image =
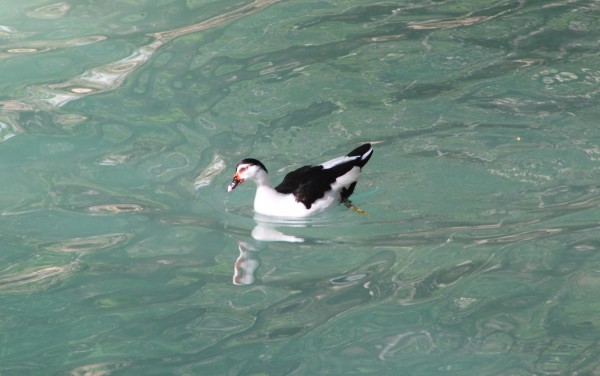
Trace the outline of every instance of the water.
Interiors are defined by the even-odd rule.
[[[3,0],[0,17],[0,375],[94,375],[187,374],[234,375],[397,374],[555,375],[600,373],[600,288],[600,213],[598,104],[600,73],[598,3],[593,1],[427,1],[374,3],[355,1],[136,1],[52,2]],[[252,215],[252,186],[246,183],[230,194],[224,192],[239,158],[261,158],[277,182],[289,169],[343,155],[364,141],[378,142],[353,199],[368,217],[340,207],[307,222],[269,223]]]

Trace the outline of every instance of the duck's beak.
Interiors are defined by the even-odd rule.
[[[244,181],[244,179],[240,178],[238,174],[236,173],[233,177],[232,182],[228,185],[227,192],[230,192],[238,186],[238,185]]]

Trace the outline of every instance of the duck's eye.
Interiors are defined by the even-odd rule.
[[[241,167],[239,172],[243,172],[247,170],[247,167],[243,166],[245,167]]]

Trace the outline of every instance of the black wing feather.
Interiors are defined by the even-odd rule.
[[[294,193],[298,188],[302,181],[306,180],[308,176],[314,175],[308,171],[316,166],[307,165],[299,168],[289,173],[285,176],[283,180],[275,189],[277,191],[284,194]]]
[[[353,156],[359,156],[361,157],[371,149],[371,145],[370,143],[366,143],[348,153],[346,156],[352,157]],[[358,166],[361,168],[368,162],[372,155],[372,153],[371,153],[364,159],[359,159],[355,161],[358,163],[354,164]]]
[[[357,166],[361,168],[367,163],[371,155],[364,159],[359,158],[340,164],[328,169],[324,169],[322,165],[316,166],[304,166],[287,174],[279,185],[274,190],[284,194],[293,194],[297,202],[303,203],[308,210],[314,202],[325,195],[325,193],[331,189],[331,184],[335,182],[337,178],[349,172],[353,167]],[[356,156],[360,157],[371,149],[371,144],[365,144],[350,152],[347,156]],[[356,183],[353,183],[347,188],[342,189],[341,198],[345,200],[353,193]]]
[[[339,165],[325,171],[322,166],[304,166],[297,170],[293,171],[286,175],[282,183],[275,188],[276,191],[286,194],[292,193],[297,201],[303,203],[308,210],[315,201],[324,196],[326,192],[331,189],[331,184],[335,182],[338,177],[348,172],[354,165],[350,163]]]

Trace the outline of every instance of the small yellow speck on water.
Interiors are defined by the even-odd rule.
[[[519,136],[517,136],[516,139],[516,141],[521,141],[521,137]]]

